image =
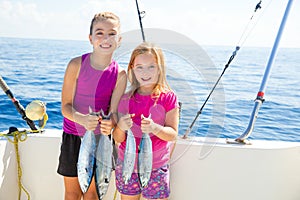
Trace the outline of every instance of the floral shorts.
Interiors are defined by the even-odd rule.
[[[130,195],[137,195],[142,193],[143,197],[149,199],[159,199],[168,198],[170,193],[169,180],[169,166],[167,165],[162,167],[158,169],[154,169],[151,174],[150,181],[149,179],[148,185],[143,188],[141,186],[139,180],[138,173],[134,172],[133,172],[128,184],[125,184],[122,177],[122,161],[118,160],[118,164],[117,164],[115,172],[116,176],[116,186],[118,190],[121,194]]]

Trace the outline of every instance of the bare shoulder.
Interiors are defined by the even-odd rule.
[[[119,74],[124,74],[125,73],[126,75],[126,70],[122,67],[119,65],[118,66],[118,74],[121,75]]]
[[[81,64],[81,56],[73,58],[72,58],[69,63],[68,66],[68,68],[73,68],[73,70],[77,69],[78,70],[80,68]]]
[[[69,61],[66,71],[66,75],[67,74],[74,76],[78,76],[77,75],[81,66],[81,56],[73,58]]]
[[[126,76],[126,71],[122,66],[121,68],[118,64],[118,80],[123,79],[121,80],[125,81],[127,77]]]

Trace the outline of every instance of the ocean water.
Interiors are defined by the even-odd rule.
[[[268,61],[271,48],[243,47],[239,52],[228,68],[224,71],[225,65],[232,54],[234,47],[214,46],[204,46],[201,55],[205,54],[205,62],[198,66],[199,53],[197,48],[181,45],[168,45],[171,47],[163,48],[166,57],[168,81],[182,103],[179,134],[183,135],[194,119],[198,111],[203,107],[202,112],[197,119],[189,135],[198,136],[210,136],[234,139],[243,133],[247,128],[254,103]],[[4,38],[0,38],[0,74],[7,84],[14,95],[24,107],[32,101],[37,99],[46,103],[49,119],[45,128],[62,129],[62,117],[60,109],[61,103],[61,90],[65,68],[70,59],[92,50],[88,41],[74,41]],[[265,100],[261,107],[250,139],[289,141],[295,141],[300,142],[300,84],[299,77],[300,49],[279,48],[270,73],[265,92]],[[0,90],[0,132],[5,131],[10,127],[29,128],[4,92]],[[117,51],[115,59],[126,69],[131,51],[120,52]],[[216,81],[220,76],[224,72],[220,82],[215,89],[208,101],[204,104]]]

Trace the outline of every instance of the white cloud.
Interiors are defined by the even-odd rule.
[[[29,35],[38,36],[40,32],[40,28],[44,27],[47,22],[47,17],[45,14],[38,12],[37,5],[33,3],[25,4],[21,2],[3,1],[0,4],[0,22],[3,28],[1,32],[2,36],[17,37],[25,37]]]
[[[68,39],[87,40],[91,20],[96,13],[104,11],[111,11],[116,13],[120,17],[122,25],[122,30],[127,31],[138,27],[136,22],[129,17],[137,17],[127,14],[130,13],[135,14],[133,9],[134,7],[127,3],[122,3],[122,0],[110,1],[98,1],[92,0],[83,2],[77,9],[66,9],[61,11],[57,11],[49,9],[46,11],[34,3],[29,3],[9,1],[0,1],[0,22],[3,28],[0,36],[17,37],[42,38],[61,39]],[[124,27],[122,22],[126,22]],[[63,7],[63,4],[59,5]]]
[[[25,22],[38,23],[42,23],[43,21],[43,14],[42,14],[37,11],[37,5],[32,3],[28,4],[24,4],[20,2],[3,1],[1,2],[0,3],[0,8],[1,10],[0,15],[0,19],[2,23],[6,24],[10,24],[11,29],[12,28],[19,28],[17,27],[13,27],[14,24],[21,25],[22,27],[22,23]]]

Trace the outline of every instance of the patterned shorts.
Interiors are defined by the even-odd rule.
[[[139,180],[138,173],[133,172],[128,184],[125,184],[122,177],[122,161],[118,160],[118,164],[117,164],[115,172],[116,174],[116,186],[118,190],[121,194],[130,195],[137,195],[142,193],[143,197],[149,199],[159,199],[168,198],[170,193],[169,180],[169,166],[167,165],[162,167],[158,169],[154,169],[151,174],[150,181],[149,179],[148,185],[143,188],[141,186]]]

